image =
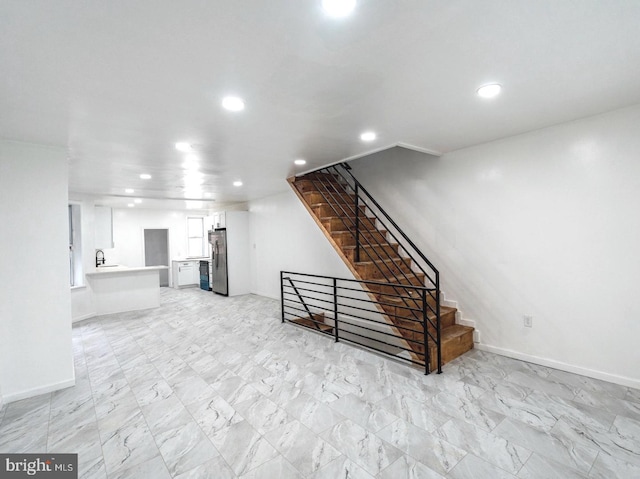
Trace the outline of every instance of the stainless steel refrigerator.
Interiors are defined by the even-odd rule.
[[[217,228],[214,230],[210,230],[208,234],[212,252],[211,287],[212,291],[220,295],[228,296],[228,280],[227,235],[226,228]]]

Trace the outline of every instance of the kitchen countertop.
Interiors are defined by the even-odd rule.
[[[156,266],[134,267],[129,267],[121,265],[114,265],[112,266],[101,266],[97,268],[94,272],[89,272],[85,274],[88,276],[98,276],[108,274],[121,274],[141,272],[168,269],[168,266]]]
[[[191,257],[177,258],[173,258],[172,261],[180,262],[193,261],[209,260],[210,258],[206,256],[202,256],[204,257]]]

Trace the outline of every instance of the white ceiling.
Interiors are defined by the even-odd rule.
[[[113,0],[1,0],[0,11],[0,138],[66,147],[70,160],[70,191],[109,197],[114,205],[128,203],[124,189],[134,187],[139,198],[207,199],[185,189],[183,155],[173,148],[176,141],[195,143],[203,180],[202,192],[209,192],[218,204],[256,199],[288,188],[284,179],[299,170],[310,169],[399,142],[442,153],[640,102],[640,0],[359,0],[355,13],[341,21],[323,15],[319,0]],[[247,106],[244,112],[232,113],[220,108],[221,97],[231,93],[244,97]],[[492,81],[504,85],[502,96],[488,101],[476,96],[475,89]],[[375,130],[379,137],[368,145],[358,139],[363,130]],[[302,156],[309,164],[297,170],[292,161]],[[137,178],[143,171],[154,175],[151,181]],[[245,183],[240,189],[231,185],[238,178]]]

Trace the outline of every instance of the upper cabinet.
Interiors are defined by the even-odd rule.
[[[213,213],[213,229],[220,228],[225,228],[226,226],[226,216],[225,212],[215,212],[217,213]]]
[[[112,209],[109,207],[95,205],[95,249],[109,249],[114,247],[113,238],[113,224]]]

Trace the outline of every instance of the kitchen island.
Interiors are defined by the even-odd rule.
[[[93,272],[85,274],[92,289],[95,303],[96,314],[100,315],[154,308],[160,306],[160,286],[159,271],[169,269],[165,266],[130,267],[119,265],[99,267]]]

